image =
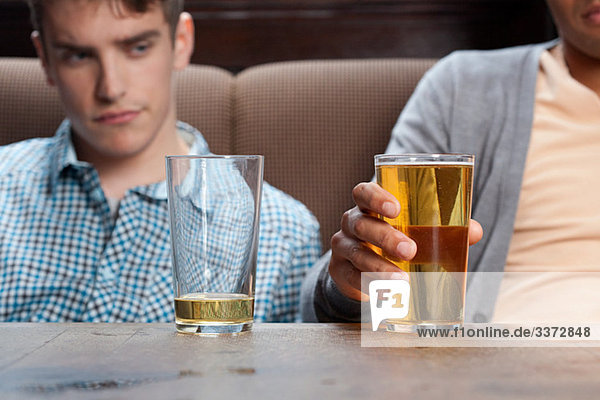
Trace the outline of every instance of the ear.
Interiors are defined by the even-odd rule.
[[[194,49],[194,25],[192,16],[188,12],[183,12],[180,16],[175,32],[174,45],[174,68],[179,71],[189,65],[191,55]]]
[[[44,47],[40,33],[35,29],[31,34],[31,39],[35,48],[37,55],[40,60],[46,76],[46,79],[49,85],[54,86],[55,84],[54,80],[51,77],[49,73],[47,56],[44,50]]]

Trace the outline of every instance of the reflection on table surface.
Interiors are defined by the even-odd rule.
[[[235,336],[201,337],[176,333],[173,324],[47,324],[3,323],[0,327],[0,399],[60,398],[65,399],[132,399],[259,398],[263,399],[346,398],[460,398],[471,399],[526,398],[596,398],[600,388],[600,347],[533,348],[443,348],[369,348],[361,347],[361,329],[359,324],[255,324],[253,331]]]

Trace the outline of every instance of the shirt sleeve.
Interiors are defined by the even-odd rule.
[[[300,320],[300,296],[301,286],[309,270],[321,256],[321,240],[318,220],[303,204],[265,182],[264,186],[263,201],[261,208],[261,229],[260,233],[256,281],[255,322],[295,322]]]
[[[307,237],[299,239],[297,247],[293,254],[293,261],[289,276],[284,281],[290,282],[294,287],[293,292],[294,294],[293,299],[294,308],[293,313],[295,322],[302,322],[301,311],[301,287],[311,267],[315,265],[321,254],[321,239],[318,224],[315,219],[316,225],[308,233]]]
[[[301,299],[301,314],[303,322],[360,322],[361,318],[361,303],[347,297],[340,292],[335,283],[328,272],[328,267],[331,254],[331,250],[319,259],[309,272],[302,286]]]
[[[290,260],[288,264],[282,268],[280,277],[273,293],[273,301],[270,314],[267,320],[281,322],[301,322],[301,317],[300,310],[301,286],[306,277],[307,273],[316,262],[321,254],[321,242],[319,225],[315,217],[310,214],[308,220],[310,223],[304,226],[302,230],[295,231],[293,237],[287,238],[288,243],[292,246],[290,250]]]

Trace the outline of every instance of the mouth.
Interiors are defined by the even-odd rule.
[[[594,4],[594,5],[585,10],[585,11],[582,15],[582,17],[585,21],[594,25],[600,25],[600,4]]]
[[[94,122],[107,125],[113,125],[124,124],[130,122],[136,118],[140,113],[140,111],[134,110],[126,110],[122,111],[105,112],[98,116],[93,118]]]

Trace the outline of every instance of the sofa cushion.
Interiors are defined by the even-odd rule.
[[[233,154],[232,131],[232,94],[234,78],[230,72],[216,67],[200,65],[191,65],[184,70],[176,74],[176,86],[177,114],[179,119],[186,122],[200,130],[207,141],[212,152],[219,154]]]
[[[28,138],[53,135],[63,117],[58,95],[55,89],[47,84],[39,59],[33,58],[0,58],[0,146]]]
[[[433,64],[434,60],[418,59],[380,59],[376,60],[340,60],[287,62],[270,64],[250,68],[237,75],[234,96],[234,152],[242,154],[265,154],[265,179],[277,187],[299,199],[309,207],[320,221],[324,249],[328,249],[331,235],[339,229],[342,212],[353,205],[351,190],[356,183],[370,180],[374,174],[373,155],[384,152],[392,129],[401,111],[423,73]]]

